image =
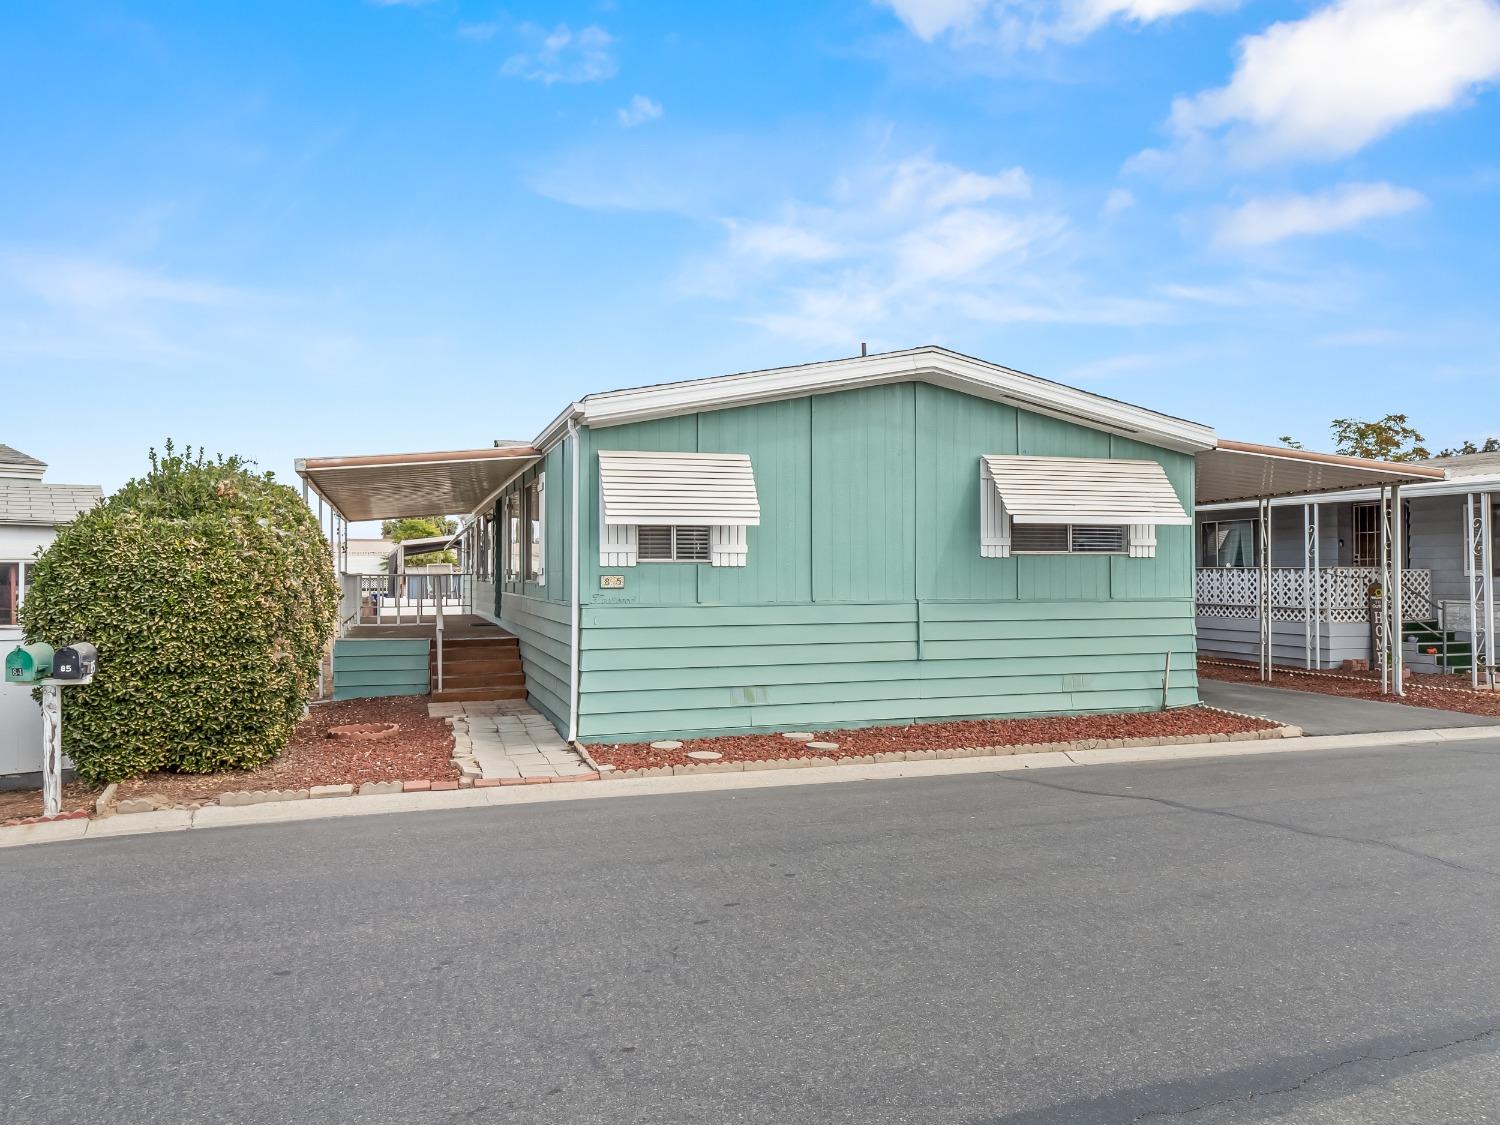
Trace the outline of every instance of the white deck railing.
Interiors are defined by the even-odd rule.
[[[1377,567],[1335,567],[1306,571],[1301,567],[1275,567],[1269,571],[1273,621],[1304,621],[1317,593],[1318,620],[1344,623],[1368,621],[1367,589],[1379,579]],[[1197,616],[1254,619],[1259,616],[1260,576],[1258,568],[1199,568],[1196,572]],[[1402,586],[1406,615],[1410,620],[1430,616],[1431,576],[1430,570],[1404,570]],[[1310,573],[1313,586],[1306,583]]]

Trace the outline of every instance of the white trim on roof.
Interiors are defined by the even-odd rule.
[[[1472,493],[1500,493],[1500,474],[1484,474],[1423,483],[1402,482],[1401,495],[1408,499],[1428,497],[1461,496]],[[1368,487],[1334,492],[1297,494],[1270,498],[1272,507],[1292,507],[1310,504],[1354,503],[1380,500],[1381,489]],[[1195,511],[1205,513],[1223,512],[1255,507],[1255,499],[1197,503]]]
[[[760,511],[750,458],[741,454],[601,450],[598,454],[601,497],[605,525],[688,525],[759,526]]]
[[[1162,466],[1157,461],[1100,458],[999,455],[983,455],[983,476],[991,481],[1011,522],[1022,524],[1191,525],[1193,519],[1186,512]]]
[[[533,443],[541,451],[556,441],[570,418],[594,428],[900,382],[921,381],[1174,450],[1194,452],[1215,447],[1214,429],[1026,374],[937,347],[929,347],[588,395],[559,414]]]

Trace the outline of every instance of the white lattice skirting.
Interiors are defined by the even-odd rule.
[[[1270,570],[1273,621],[1304,621],[1308,615],[1309,594],[1316,591],[1321,607],[1317,620],[1345,623],[1368,621],[1367,588],[1378,579],[1378,569],[1357,567],[1323,568],[1312,572],[1313,590],[1308,590],[1306,571],[1298,566]],[[1196,573],[1197,616],[1253,620],[1259,616],[1260,574],[1257,568],[1199,568]],[[1407,570],[1403,572],[1402,590],[1409,616],[1427,616],[1431,592],[1431,571]]]

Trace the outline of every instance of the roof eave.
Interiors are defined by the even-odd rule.
[[[914,380],[922,381],[1184,453],[1213,448],[1217,438],[1211,427],[1175,418],[934,347],[909,351],[885,354],[588,396],[576,405],[587,425],[602,428],[676,415],[754,405],[766,402]],[[548,444],[550,434],[569,415],[567,411],[535,442],[539,447]]]

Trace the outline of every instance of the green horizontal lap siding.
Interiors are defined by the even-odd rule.
[[[564,727],[569,713],[570,649],[569,639],[571,610],[567,604],[507,593],[502,599],[502,626],[517,637],[528,696],[559,727]]]
[[[1158,708],[1171,652],[1169,704],[1196,703],[1192,604],[1161,600],[1102,604],[1015,602],[766,607],[764,624],[732,607],[636,609],[593,607],[586,612],[581,659],[580,738],[585,741],[619,741],[686,733],[927,721],[975,717]]]
[[[427,694],[429,690],[429,642],[424,639],[378,639],[340,638],[334,643],[333,660],[334,700]]]

